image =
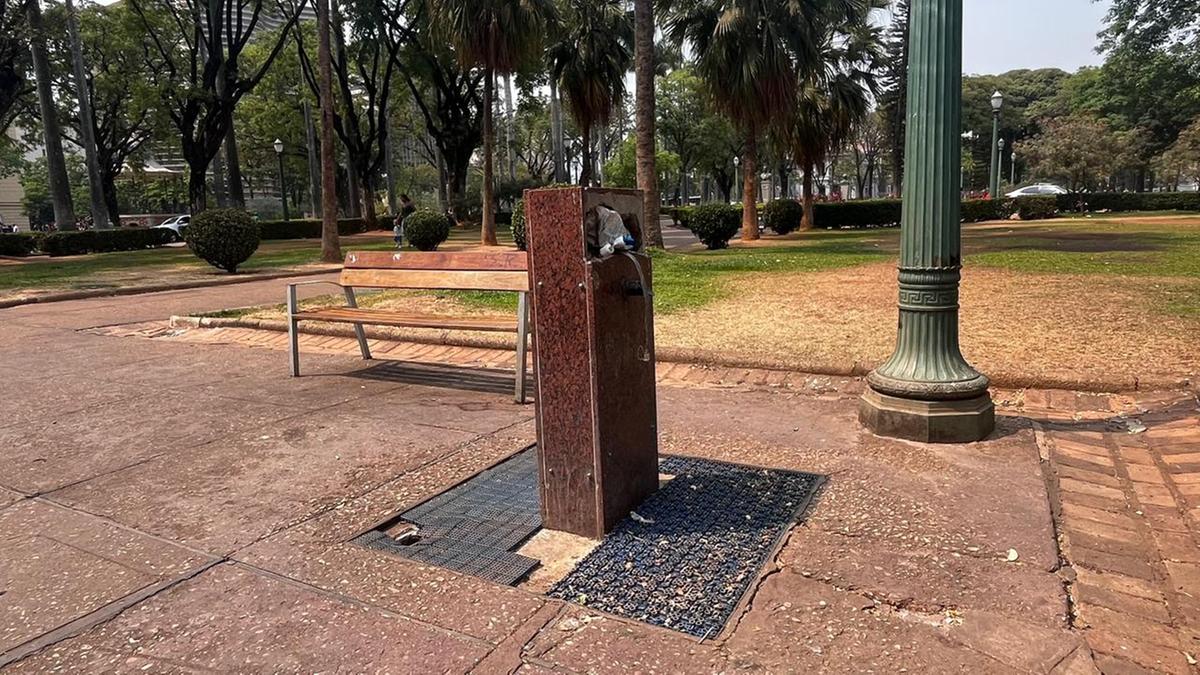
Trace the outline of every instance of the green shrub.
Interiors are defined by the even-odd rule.
[[[1090,212],[1106,211],[1113,212],[1173,210],[1184,211],[1200,211],[1200,192],[1157,192],[1153,193],[1077,193],[1056,195],[1057,207],[1059,211]]]
[[[239,266],[253,255],[260,243],[260,227],[246,211],[235,209],[209,209],[193,217],[185,233],[185,239],[190,249],[199,257],[215,267],[234,273]]]
[[[961,218],[963,222],[970,223],[1002,219],[1007,216],[1002,215],[1002,201],[987,199],[969,199],[961,202]]]
[[[1056,215],[1058,210],[1056,195],[1033,195],[1018,197],[1012,200],[1012,204],[1008,209],[1009,213],[1017,213],[1022,220],[1036,220],[1052,218]]]
[[[31,234],[11,233],[0,233],[0,256],[26,257],[32,253],[37,247],[37,238]]]
[[[804,214],[803,206],[797,201],[790,199],[778,199],[767,203],[762,210],[762,221],[766,226],[779,235],[785,235],[799,228]]]
[[[693,208],[688,218],[689,228],[708,249],[719,249],[726,248],[730,239],[738,232],[741,226],[741,212],[739,208],[723,204],[713,203]]]
[[[137,250],[160,247],[170,243],[173,235],[172,230],[156,228],[120,228],[107,230],[64,231],[47,233],[36,240],[37,248],[51,256],[78,255],[95,252],[109,252]]]
[[[519,250],[527,250],[525,204],[523,199],[518,199],[515,204],[513,209],[510,227],[512,237],[516,245]]]
[[[319,239],[322,235],[322,221],[318,219],[305,219],[303,220],[277,221],[263,221],[259,223],[260,227],[261,239],[266,240]],[[339,219],[338,226],[339,236],[347,236],[361,233],[366,231],[366,225],[362,218]],[[377,221],[378,229],[387,230],[392,228],[394,220],[392,216],[378,216]]]
[[[674,215],[675,221],[679,226],[691,230],[691,220],[697,207],[674,207]]]
[[[405,221],[405,236],[416,249],[423,251],[433,251],[450,236],[450,223],[447,216],[430,209],[420,209],[409,216]]]

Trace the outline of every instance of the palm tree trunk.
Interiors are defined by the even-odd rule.
[[[495,141],[493,111],[495,73],[491,67],[485,68],[483,106],[483,147],[482,216],[481,244],[491,246],[498,245],[496,233],[494,194],[494,155]]]
[[[635,100],[636,136],[636,164],[637,186],[643,191],[644,231],[646,235],[646,245],[660,248],[664,246],[659,214],[660,198],[656,165],[655,132],[654,31],[653,0],[634,0],[635,44]]]
[[[802,186],[803,207],[804,211],[801,223],[800,230],[812,230],[814,227],[814,206],[813,183],[813,174],[815,169],[811,162],[805,162],[804,169],[804,176]]]
[[[305,135],[309,185],[309,204],[311,216],[316,217],[321,207],[321,165],[317,146],[316,133],[313,123],[310,103],[306,100],[301,103],[305,128]]]
[[[567,181],[565,163],[561,109],[556,78],[550,77],[551,128],[554,170],[554,177],[553,182],[560,183]]]
[[[757,184],[758,179],[757,154],[757,130],[751,127],[748,134],[743,155],[743,203],[742,226],[742,239],[747,241],[760,239],[757,212]]]
[[[592,155],[592,128],[590,123],[586,122],[582,124],[581,134],[582,146],[582,156],[581,171],[579,180],[579,184],[584,187],[590,187],[592,183],[593,169],[594,161]]]
[[[322,261],[333,263],[342,262],[342,255],[338,237],[337,216],[338,202],[336,194],[335,156],[330,28],[330,11],[329,0],[316,0],[318,17],[318,56],[321,115],[321,163]]]
[[[505,154],[509,181],[516,182],[516,164],[514,144],[513,113],[513,100],[511,80],[511,74],[505,73],[504,78],[505,96],[504,107],[506,134],[506,143]]]
[[[68,32],[72,57],[73,72],[79,107],[80,135],[84,150],[89,182],[89,193],[93,224],[96,229],[109,229],[111,225],[104,197],[104,186],[101,174],[95,139],[93,114],[85,64],[79,30],[79,19],[72,0],[66,0],[65,6],[67,14]]]
[[[37,89],[49,178],[49,189],[54,213],[55,225],[59,230],[73,230],[77,229],[62,145],[60,129],[51,84],[51,75],[47,52],[40,0],[27,0],[26,13],[30,31],[30,47]]]

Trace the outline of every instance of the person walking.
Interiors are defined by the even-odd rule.
[[[407,194],[400,194],[400,212],[397,216],[393,230],[394,238],[397,250],[403,248],[404,232],[404,222],[416,209],[415,205],[411,199]]]

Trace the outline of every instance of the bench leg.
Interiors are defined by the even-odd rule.
[[[298,312],[297,291],[296,286],[290,284],[287,289],[287,300],[289,351],[289,358],[291,374],[292,377],[298,377],[300,373],[299,368],[298,327],[298,321],[294,316]]]
[[[359,323],[353,323],[354,329],[360,348],[361,353],[364,360],[370,360],[372,359],[364,329],[363,324]],[[351,308],[357,308],[356,296],[352,287],[345,287],[344,292],[347,306]]]
[[[528,323],[529,313],[527,292],[518,293],[518,326],[516,352],[516,370],[515,399],[517,403],[525,404],[526,396],[526,354],[528,339]]]

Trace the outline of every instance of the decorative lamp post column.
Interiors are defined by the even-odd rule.
[[[1017,185],[1017,154],[1014,146],[1014,149],[1011,154],[1011,183],[1015,189]]]
[[[999,134],[999,123],[1003,101],[1003,94],[997,90],[990,99],[993,111],[993,128],[990,173],[989,190],[991,198],[995,199],[999,191],[1001,169],[998,148],[1000,143]]]
[[[911,7],[910,60],[907,108],[909,112],[905,160],[907,169],[904,183],[899,276],[899,315],[897,344],[893,355],[867,377],[868,386],[860,405],[860,422],[879,435],[930,442],[972,442],[988,436],[994,427],[994,407],[988,393],[989,380],[969,366],[960,352],[958,330],[958,306],[961,259],[960,197],[954,183],[961,170],[961,100],[962,0],[913,0]]]
[[[286,221],[290,220],[287,203],[284,179],[284,171],[283,156],[284,144],[278,137],[273,143],[273,147],[277,155],[278,165],[278,178],[281,204],[283,219]]]
[[[733,157],[734,175],[734,188],[733,193],[736,193],[737,186],[740,185],[739,176],[740,157],[736,155]]]
[[[1002,189],[1001,185],[1003,177],[1003,156],[1006,145],[1005,139],[1000,138],[998,142],[998,147],[997,174],[996,183],[997,189],[996,196],[999,197]]]

